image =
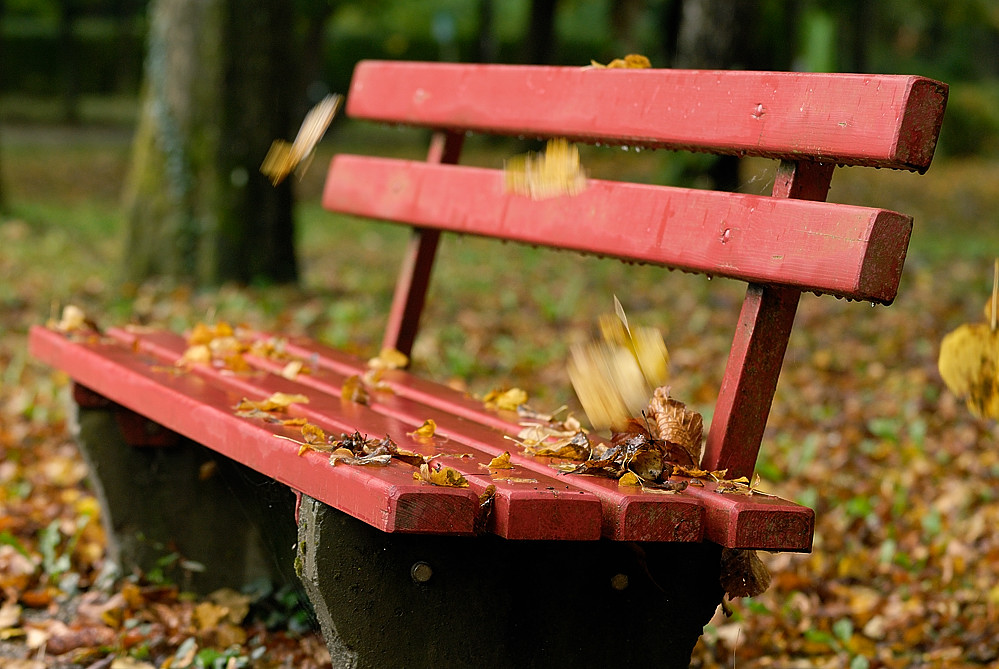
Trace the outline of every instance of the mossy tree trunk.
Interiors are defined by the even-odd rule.
[[[293,282],[297,277],[293,232],[291,180],[274,189],[258,168],[272,140],[293,134],[290,112],[294,99],[293,3],[282,0],[156,0],[152,3],[142,111],[133,151],[133,163],[125,198],[128,233],[125,277],[136,282],[159,274],[204,285],[226,282]]]

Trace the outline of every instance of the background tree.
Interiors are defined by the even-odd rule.
[[[677,26],[675,67],[689,69],[745,69],[758,67],[751,41],[754,30],[754,20],[760,16],[760,0],[683,0],[679,22]],[[716,189],[737,190],[739,183],[739,159],[733,156],[721,156],[714,159],[708,171]]]
[[[293,245],[292,196],[290,180],[275,189],[257,170],[272,140],[293,133],[290,112],[294,97],[293,4],[283,0],[156,0],[152,3],[141,116],[133,150],[133,165],[126,192],[127,244],[126,277],[135,281],[162,274],[201,284],[260,281],[294,282],[298,274]]]
[[[526,38],[524,44],[524,62],[528,64],[547,64],[552,62],[556,49],[555,16],[559,0],[531,0]]]

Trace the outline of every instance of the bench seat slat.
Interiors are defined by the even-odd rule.
[[[592,491],[604,501],[604,535],[609,538],[628,540],[692,540],[693,522],[683,508],[674,509],[667,523],[662,509],[657,511],[654,507],[675,506],[681,502],[697,501],[705,507],[703,537],[727,547],[790,551],[810,551],[815,513],[809,508],[778,498],[761,495],[718,494],[714,483],[706,482],[704,487],[690,486],[681,494],[668,496],[623,490],[612,481],[596,477],[576,476],[571,479],[575,486]],[[486,411],[480,402],[448,387],[433,383],[401,370],[391,370],[381,377],[395,391],[390,395],[379,396],[380,410],[414,421],[428,412],[441,417],[442,426],[451,427],[452,415],[465,417],[452,429],[463,438],[471,439],[485,424],[513,435],[520,430],[516,413]],[[344,375],[364,372],[364,362],[330,347],[303,339],[292,339],[287,342],[287,352],[302,358],[315,360],[319,366]],[[519,455],[507,446],[500,447],[511,451],[511,457],[534,471],[544,472],[548,465],[546,459]],[[323,386],[326,377],[321,373],[317,373],[304,382]]]
[[[31,354],[67,373],[78,383],[127,408],[140,412],[151,420],[360,519],[384,531],[450,534],[473,534],[478,510],[478,497],[472,490],[444,488],[430,490],[413,480],[411,467],[387,466],[374,472],[358,467],[329,467],[325,457],[315,452],[297,456],[298,446],[274,437],[275,433],[295,437],[298,430],[239,418],[232,411],[241,396],[206,383],[201,377],[191,374],[175,374],[160,370],[120,343],[107,341],[75,342],[45,328],[36,326],[30,333]]]
[[[589,478],[558,476],[547,464],[521,455],[500,432],[452,415],[444,401],[430,407],[390,393],[372,393],[369,407],[350,403],[341,420],[364,426],[372,437],[388,432],[405,447],[420,450],[420,444],[404,443],[400,436],[415,429],[427,418],[435,419],[442,440],[423,452],[455,455],[471,451],[477,457],[442,460],[462,472],[479,492],[491,483],[497,486],[495,533],[508,538],[592,539],[603,535],[616,540],[647,541],[700,541],[703,537],[703,507],[695,499],[679,496],[665,499],[660,495],[621,491],[614,481]],[[278,376],[219,375],[216,381],[257,395],[275,392],[301,392],[314,399],[295,410],[318,423],[329,421],[332,414],[341,414],[339,396],[346,377],[367,371],[362,361],[355,359],[354,367],[346,374],[321,369],[300,375],[294,384]],[[183,339],[166,332],[133,335],[123,330],[110,330],[111,335],[165,361],[176,360],[184,351]],[[508,450],[516,469],[499,472],[496,478],[486,475],[485,463]],[[282,363],[247,356],[247,360],[256,367],[278,374]],[[506,482],[507,477],[533,479],[531,484]],[[209,369],[197,367],[198,374],[218,374]]]
[[[475,65],[365,61],[357,64],[347,100],[347,113],[354,118],[455,130],[531,136],[562,136],[577,140],[764,156],[788,160],[812,159],[825,162],[919,170],[927,169],[933,154],[947,94],[947,85],[918,76],[652,69],[642,70],[601,70],[579,67]]]
[[[189,373],[197,374],[213,384],[233,389],[249,397],[266,397],[275,392],[302,393],[311,400],[306,404],[295,405],[295,412],[333,434],[357,432],[375,438],[389,436],[403,448],[427,455],[439,455],[439,461],[463,473],[475,494],[482,494],[490,484],[496,487],[490,530],[504,538],[527,539],[595,540],[601,536],[601,511],[599,501],[590,494],[567,485],[565,480],[556,480],[553,472],[527,472],[512,470],[495,479],[484,466],[496,455],[495,448],[486,453],[480,448],[482,444],[463,439],[436,438],[428,445],[408,436],[429,416],[404,420],[364,405],[340,400],[340,387],[345,379],[341,377],[337,387],[309,384],[312,374],[301,374],[296,382],[279,376],[280,366],[274,363],[272,373],[234,374],[202,365],[195,366]],[[114,328],[108,333],[141,352],[152,355],[167,364],[179,358],[186,347],[184,340],[175,334],[164,332],[135,334]],[[533,485],[504,480],[508,477],[534,478]],[[267,360],[246,356],[247,361],[263,363]],[[500,441],[502,436],[491,433],[492,441]],[[429,486],[423,485],[424,490],[434,490]],[[368,468],[374,474],[377,468]]]
[[[502,173],[498,170],[341,154],[331,162],[323,198],[324,207],[333,211],[419,226],[520,241],[761,283],[778,284],[865,301],[891,302],[896,294],[912,224],[911,217],[887,210],[829,203],[588,179],[587,188],[578,195],[537,201],[506,191]]]

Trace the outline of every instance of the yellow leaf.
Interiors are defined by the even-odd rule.
[[[428,441],[433,438],[436,430],[436,425],[435,421],[431,419],[427,419],[421,426],[414,431],[407,434],[421,441]]]
[[[211,630],[217,627],[220,621],[224,620],[229,612],[227,608],[207,601],[199,603],[195,608],[194,613],[194,619],[199,631],[206,631]]]
[[[295,380],[301,372],[303,368],[303,362],[300,360],[294,360],[287,363],[281,372],[281,376],[290,380]]]
[[[510,453],[507,451],[495,457],[488,463],[487,467],[490,469],[512,469],[511,458]]]
[[[304,404],[310,402],[307,396],[300,394],[290,394],[279,392],[275,392],[269,397],[261,401],[242,400],[236,408],[237,411],[258,410],[267,412],[274,411],[285,411],[291,404],[296,403]]]
[[[210,365],[212,361],[212,354],[208,344],[195,344],[187,348],[181,358],[177,361],[176,365],[181,366],[196,365],[200,364],[205,365]]]
[[[67,333],[89,329],[88,322],[84,311],[75,305],[69,304],[64,307],[62,312],[61,319],[53,327],[60,332]]]
[[[470,486],[462,474],[455,469],[451,467],[438,464],[433,467],[427,464],[422,464],[418,472],[414,472],[413,477],[418,480],[424,481],[433,485],[445,487],[455,487],[464,488]]]
[[[205,344],[210,344],[213,340],[221,338],[234,337],[234,330],[231,325],[223,320],[212,327],[202,322],[196,324],[187,337],[187,342],[190,345]]]
[[[528,399],[527,392],[519,388],[513,388],[506,390],[494,390],[488,393],[483,400],[486,408],[499,410],[516,411],[518,407],[526,403]]]
[[[307,114],[293,143],[275,139],[261,165],[260,170],[276,186],[309,157],[327,129],[343,101],[343,96],[336,94],[327,96],[313,107]]]
[[[618,486],[642,486],[642,481],[635,473],[628,471],[618,479]]]
[[[369,401],[369,394],[360,376],[356,375],[352,375],[345,380],[341,389],[341,400],[361,404],[367,404]]]
[[[591,60],[591,66],[598,69],[642,69],[651,68],[651,62],[647,57],[639,54],[629,54],[622,58],[615,59],[606,65],[601,64],[595,60]]]
[[[325,432],[319,427],[313,424],[305,423],[301,428],[301,430],[305,443],[312,445],[313,444],[324,444],[328,441]]]
[[[530,153],[513,157],[504,164],[504,174],[507,191],[536,200],[552,198],[565,195],[572,196],[581,193],[586,187],[586,176],[581,166],[578,149],[562,137],[549,140],[544,153]]]
[[[965,399],[969,410],[978,417],[999,418],[999,330],[992,330],[989,324],[965,324],[945,336],[942,342],[938,362],[939,371],[948,388],[958,396]]]
[[[614,296],[615,314],[606,314],[600,317],[601,341],[575,345],[570,350],[568,371],[571,382],[589,420],[596,429],[611,428],[618,431],[625,430],[629,420],[641,414],[652,393],[652,389],[662,386],[668,381],[669,357],[661,332],[652,327],[631,327],[620,301]]]
[[[369,360],[367,364],[369,368],[379,370],[403,369],[408,366],[409,360],[407,356],[394,348],[389,347],[381,350],[378,356]]]

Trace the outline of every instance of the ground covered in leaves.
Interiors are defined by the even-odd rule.
[[[898,209],[916,215],[916,230],[898,301],[887,308],[804,295],[759,462],[762,489],[814,507],[818,518],[812,554],[761,555],[773,574],[773,586],[760,597],[732,601],[730,617],[719,612],[693,653],[696,667],[978,667],[999,665],[999,432],[994,422],[978,420],[944,388],[935,366],[941,338],[960,324],[978,321],[991,287],[992,257],[999,249],[994,213],[999,207],[999,166],[982,161],[936,164],[926,176],[847,169],[834,180],[833,199]],[[67,432],[66,377],[31,360],[25,350],[26,330],[72,300],[104,325],[135,321],[182,330],[198,321],[222,320],[303,333],[369,356],[376,351],[403,232],[322,215],[315,206],[318,168],[301,185],[303,288],[222,289],[208,294],[161,283],[122,287],[114,274],[123,240],[116,199],[127,162],[127,136],[73,132],[62,142],[43,141],[49,133],[5,128],[2,180],[11,209],[0,221],[0,592],[0,666],[228,667],[319,666],[328,661],[318,636],[297,623],[299,616],[265,587],[195,599],[151,573],[114,577],[108,570],[97,505],[87,489],[86,470]],[[738,284],[604,261],[464,239],[445,240],[414,362],[418,371],[482,394],[500,385],[526,388],[536,408],[576,407],[564,367],[569,348],[592,337],[597,319],[619,296],[632,322],[663,328],[672,357],[672,393],[709,417],[743,290]],[[594,172],[662,171],[660,154],[584,154],[583,162]],[[745,177],[746,190],[765,192],[773,169],[765,165]]]

